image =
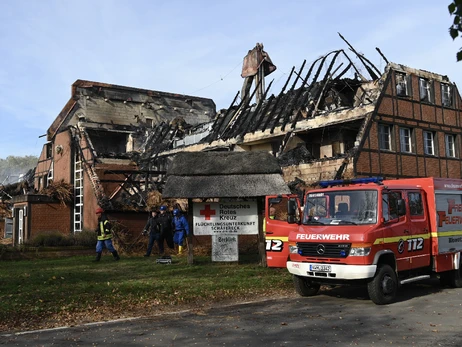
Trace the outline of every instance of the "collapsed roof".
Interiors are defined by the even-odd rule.
[[[212,122],[185,134],[189,141],[182,142],[183,147],[197,145],[196,150],[229,149],[236,144],[252,144],[269,138],[288,137],[294,134],[318,128],[327,127],[341,123],[351,123],[347,126],[354,129],[356,134],[360,131],[362,123],[372,111],[380,91],[379,81],[383,74],[368,60],[347,43],[355,57],[351,58],[345,50],[335,50],[317,59],[308,67],[305,61],[296,72],[294,66],[278,95],[269,95],[274,80],[270,82],[263,94],[255,103],[250,104],[263,81],[259,81],[251,95],[242,95],[239,103],[239,91],[228,108],[220,111]],[[151,158],[157,158],[159,154],[168,156],[182,149],[159,145],[164,141],[162,137],[151,137]],[[278,155],[284,152],[287,141],[282,141],[281,147],[273,152]],[[322,120],[314,120],[322,115]],[[250,90],[243,88],[244,93]],[[349,140],[354,143],[356,138]]]

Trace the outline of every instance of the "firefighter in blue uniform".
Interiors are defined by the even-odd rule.
[[[173,212],[173,218],[174,234],[173,239],[174,243],[178,245],[178,254],[182,253],[183,249],[183,244],[184,240],[189,234],[189,227],[188,222],[184,215],[182,215],[180,210],[178,209],[174,209]]]

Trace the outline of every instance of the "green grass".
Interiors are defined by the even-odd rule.
[[[259,266],[256,261],[241,256],[240,264],[230,263],[212,263],[210,257],[194,257],[195,265],[187,265],[185,257],[175,257],[172,265],[155,264],[155,257],[125,257],[119,262],[114,262],[111,255],[104,255],[99,263],[92,263],[93,257],[83,256],[55,259],[39,259],[31,261],[0,261],[0,331],[8,331],[77,324],[87,322],[149,314],[167,310],[177,310],[233,300],[250,300],[294,292],[290,274],[284,269],[272,269]]]

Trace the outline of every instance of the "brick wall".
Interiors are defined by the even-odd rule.
[[[30,238],[32,238],[41,232],[48,231],[58,231],[65,235],[69,235],[71,231],[70,226],[70,214],[69,207],[63,205],[59,203],[31,203],[29,206],[29,213],[30,217],[29,221],[30,225]]]
[[[460,178],[462,173],[461,167],[462,147],[462,129],[460,120],[461,112],[460,94],[456,93],[455,98],[455,107],[449,108],[441,106],[441,85],[438,80],[434,80],[435,103],[420,102],[418,75],[411,74],[412,81],[411,96],[407,97],[396,97],[394,71],[392,71],[384,87],[382,98],[376,108],[377,112],[373,117],[355,164],[355,173],[360,176],[373,176],[380,175],[389,178],[424,176],[455,178]],[[392,140],[393,146],[391,151],[379,150],[378,123],[393,125],[393,135]],[[412,153],[401,153],[399,127],[411,128],[413,148]],[[424,131],[430,131],[436,133],[434,144],[436,152],[434,156],[426,155],[424,151]],[[445,134],[456,134],[456,152],[459,158],[446,158]]]

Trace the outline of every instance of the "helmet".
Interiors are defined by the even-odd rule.
[[[161,212],[162,211],[166,211],[167,210],[167,206],[163,205],[160,207]]]
[[[95,212],[97,214],[102,213],[105,211],[100,207],[98,208],[97,208]]]
[[[174,216],[179,214],[179,210],[178,209],[174,209],[173,212],[173,214]]]

